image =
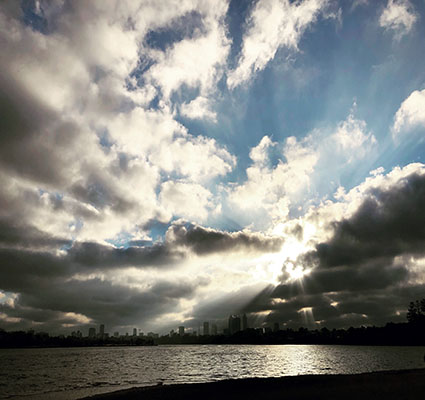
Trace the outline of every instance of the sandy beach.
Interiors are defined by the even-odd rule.
[[[259,399],[263,400],[270,399],[289,399],[293,400],[310,399],[358,399],[362,400],[371,399],[423,399],[425,395],[425,369],[417,369],[413,370],[387,371],[352,375],[312,375],[276,378],[258,378],[220,381],[211,383],[164,385],[136,388],[83,398],[87,400],[123,400],[144,399],[148,400],[185,399]]]

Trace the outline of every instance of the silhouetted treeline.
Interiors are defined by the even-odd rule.
[[[0,348],[42,347],[79,347],[102,346],[147,346],[154,345],[152,338],[147,338],[128,336],[101,338],[75,337],[73,336],[51,336],[47,333],[42,332],[36,333],[32,331],[25,332],[23,331],[7,332],[0,329]]]

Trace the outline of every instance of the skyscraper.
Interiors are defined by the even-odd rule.
[[[209,335],[209,322],[204,322],[203,325],[203,334],[205,335]]]
[[[95,338],[96,334],[96,329],[94,327],[90,327],[92,328],[89,328],[88,335],[89,338]]]
[[[242,330],[244,330],[248,329],[248,323],[246,314],[244,312],[242,319]]]
[[[105,331],[104,333],[105,328],[104,324],[101,324],[99,330],[99,336],[100,338],[104,338],[104,335]]]
[[[133,328],[133,336],[137,336],[137,328]]]
[[[240,331],[241,329],[241,320],[239,316],[237,315],[230,315],[229,318],[229,334],[233,334]]]
[[[212,324],[211,329],[211,334],[213,335],[217,335],[217,326],[216,324]]]
[[[179,336],[184,336],[185,330],[184,326],[179,326],[178,328],[178,332]]]

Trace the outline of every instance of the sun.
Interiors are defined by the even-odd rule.
[[[306,269],[301,265],[296,265],[295,261],[298,257],[300,255],[312,249],[294,238],[288,238],[282,248],[280,252],[262,257],[262,261],[266,266],[266,275],[269,282],[275,285],[281,284],[283,280],[289,282],[302,280],[305,276],[309,274],[310,270]],[[287,279],[283,276],[287,273]]]

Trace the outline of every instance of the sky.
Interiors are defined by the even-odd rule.
[[[129,331],[133,328],[164,333],[180,325],[195,329],[205,320],[224,327],[229,314],[247,313],[250,327],[280,323],[282,327],[337,328],[405,322],[408,302],[425,297],[425,0],[276,0],[8,1],[0,2],[0,328],[8,330],[29,329],[59,333],[106,324],[106,331]]]

